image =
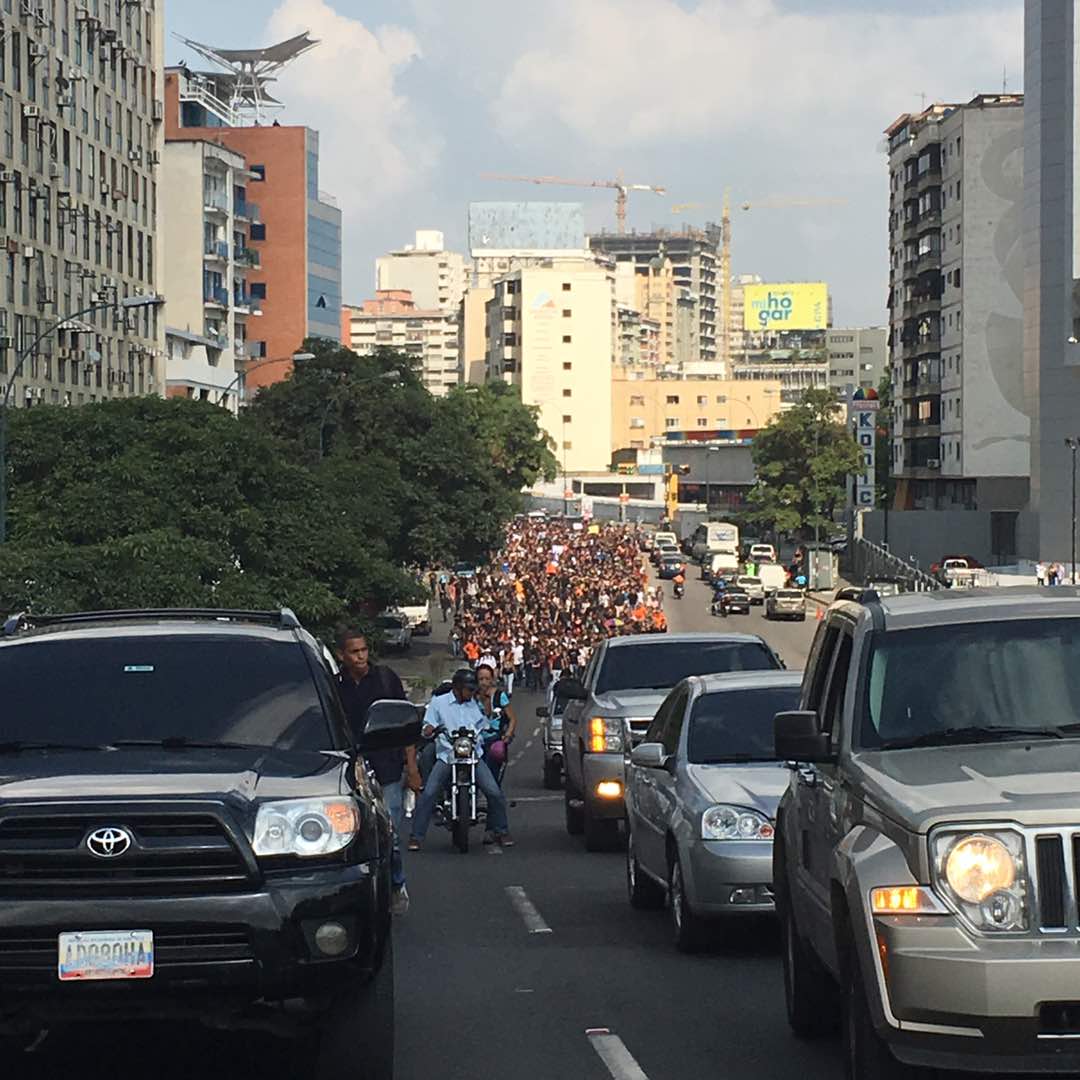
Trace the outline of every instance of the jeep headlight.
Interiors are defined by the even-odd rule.
[[[624,747],[623,733],[624,729],[624,720],[619,717],[592,717],[589,723],[589,733],[588,748],[591,753],[618,753],[623,751]]]
[[[948,829],[933,833],[931,840],[931,853],[935,887],[954,909],[977,929],[988,931],[1021,931],[1028,927],[1026,874],[1022,836],[1009,829],[970,832],[964,830]]]
[[[729,805],[717,805],[706,810],[702,816],[701,836],[705,840],[730,840],[734,841],[755,840],[772,840],[775,832],[773,823],[764,815],[756,811]]]
[[[258,808],[254,833],[253,848],[257,856],[291,855],[305,857],[328,855],[344,849],[354,838],[359,828],[359,813],[352,801],[338,799],[302,799],[262,803]]]

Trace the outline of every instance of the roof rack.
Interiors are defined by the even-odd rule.
[[[272,611],[202,608],[162,608],[158,609],[137,609],[85,612],[51,615],[39,615],[23,612],[10,616],[3,624],[3,636],[10,637],[24,630],[43,627],[125,621],[202,619],[250,623],[271,626],[286,630],[300,629],[301,625],[295,613],[289,608]]]

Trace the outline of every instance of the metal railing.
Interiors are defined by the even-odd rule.
[[[865,538],[856,537],[848,554],[849,572],[855,582],[863,582],[875,578],[895,578],[903,581],[910,591],[936,591],[943,588],[943,583],[921,569],[914,561],[906,561]]]

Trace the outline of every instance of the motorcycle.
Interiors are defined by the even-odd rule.
[[[439,726],[431,735],[432,742],[442,734],[447,734],[453,750],[450,780],[442,792],[432,820],[450,831],[454,846],[462,855],[469,851],[469,830],[480,821],[477,803],[476,767],[481,757],[476,733],[472,729],[462,728],[454,732],[446,732],[445,727]]]
[[[685,594],[685,584],[675,583],[673,593],[675,599],[682,599]]]

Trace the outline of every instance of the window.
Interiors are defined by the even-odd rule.
[[[697,398],[697,403],[700,407],[708,404],[708,400],[707,396],[703,395],[699,395]]]
[[[631,417],[629,425],[631,429],[639,430],[645,428],[645,422],[643,418],[637,417]]]
[[[564,282],[562,285],[562,292],[570,292],[572,289],[572,284],[568,282]]]
[[[266,299],[267,295],[267,287],[266,283],[251,283],[250,288],[250,292],[252,297],[260,299]]]
[[[677,405],[680,403],[680,399],[678,395],[668,395],[666,398],[666,403],[669,405]]]
[[[572,442],[568,441],[564,441],[562,444],[562,450],[572,450],[573,446]]]
[[[645,402],[645,399],[643,395],[632,395],[630,399],[630,404],[633,406],[644,406]]]
[[[572,396],[572,390],[568,388],[562,391],[563,398],[568,398]]]
[[[798,687],[778,687],[765,689],[728,691],[703,695],[695,702],[690,721],[688,748],[688,757],[691,762],[704,764],[750,760],[771,761],[775,759],[773,744],[773,721],[775,713],[798,709],[800,691]]]
[[[567,361],[563,363],[563,370],[569,371],[572,370],[572,362]]]
[[[572,309],[562,309],[562,318],[568,318],[572,317]]]
[[[708,419],[705,417],[698,417],[696,423],[699,428],[708,428]]]
[[[252,223],[250,227],[250,239],[253,241],[266,241],[266,225],[263,223]]]
[[[716,400],[716,404],[727,404],[727,395],[717,395]]]
[[[572,343],[572,335],[562,335],[562,341],[564,344],[568,344]]]
[[[572,415],[564,414],[561,421],[565,424],[572,423]]]
[[[677,429],[679,426],[679,419],[670,417],[665,419],[665,425],[666,429]]]
[[[762,641],[739,641],[704,642],[690,649],[684,644],[673,642],[637,644],[632,648],[608,648],[596,684],[596,694],[639,689],[649,689],[696,675],[749,671],[777,670],[778,665],[773,653]]]

